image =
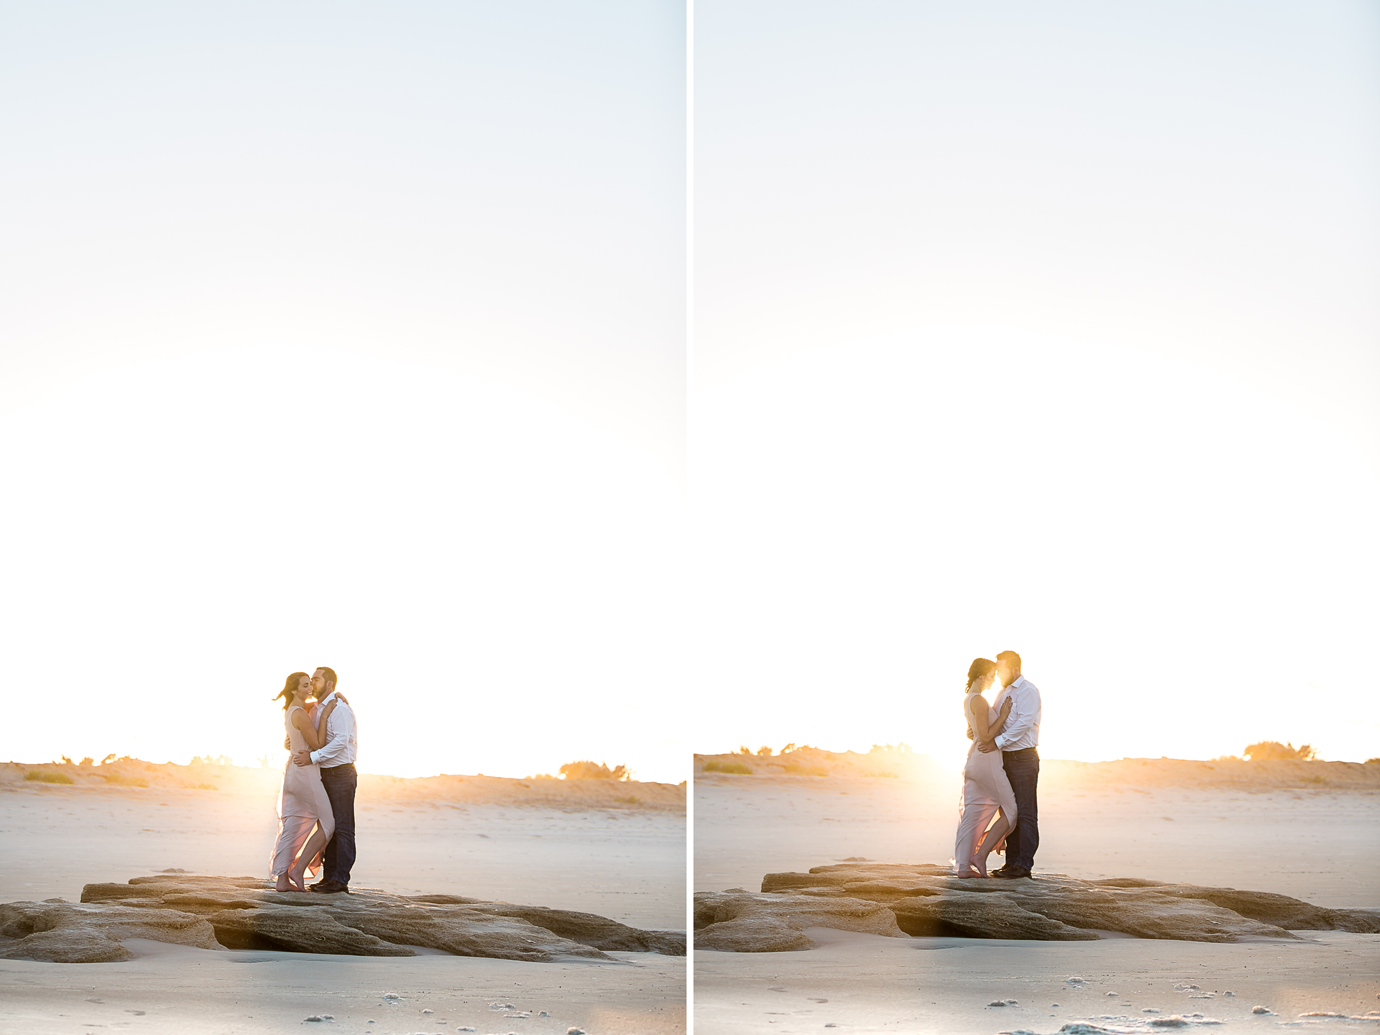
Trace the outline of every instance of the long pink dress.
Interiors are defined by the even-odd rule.
[[[276,877],[290,870],[313,830],[319,824],[328,842],[335,826],[332,808],[323,785],[319,765],[298,766],[289,757],[284,773],[277,810],[280,822],[278,838],[271,858],[270,875]],[[307,714],[301,706],[294,705],[285,712],[285,724],[292,754],[309,748],[302,734],[292,723],[293,712]],[[314,876],[320,871],[321,851],[308,863],[307,868]]]
[[[982,836],[991,824],[998,810],[1013,824],[1018,818],[1014,794],[1003,767],[1001,751],[980,752],[975,738],[965,761],[962,812],[956,838],[955,855],[955,873],[968,874],[976,863],[976,852]],[[972,692],[964,700],[964,713],[970,732],[975,730],[973,708],[980,695]],[[989,708],[988,727],[996,723],[999,713],[996,708]]]

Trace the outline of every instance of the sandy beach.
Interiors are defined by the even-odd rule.
[[[210,951],[136,940],[137,959],[123,963],[72,964],[0,960],[0,1031],[33,1033],[114,1030],[137,1032],[239,1032],[301,1030],[306,1017],[332,1015],[331,1030],[408,1033],[465,1030],[545,1035],[578,1027],[590,1032],[679,1032],[685,1030],[685,958],[616,952],[617,964],[582,961],[534,963],[444,955],[425,949],[415,958],[348,957],[265,951]],[[363,777],[357,805],[360,854],[351,885],[403,894],[449,894],[593,912],[639,928],[684,930],[684,787],[609,781],[528,781],[452,776],[421,780]],[[83,885],[178,869],[192,873],[263,876],[276,830],[274,807],[279,774],[272,770],[211,766],[154,766],[129,761],[106,772],[48,765],[0,765],[0,830],[4,846],[0,901],[78,899]],[[72,773],[73,784],[51,784],[23,778],[32,770]]]
[[[754,953],[695,952],[696,1029],[705,1033],[842,1030],[983,1033],[1003,1031],[1053,1032],[1080,1023],[1115,1032],[1163,1031],[1166,1017],[1184,1017],[1187,1027],[1217,1021],[1244,1028],[1323,1024],[1374,1027],[1376,1022],[1299,1015],[1322,1012],[1358,1018],[1380,1008],[1380,936],[1304,931],[1300,941],[1215,944],[1108,936],[1102,941],[1063,943],[952,938],[896,939],[813,928],[808,933],[820,946],[804,952]],[[1041,845],[1036,868],[1082,878],[1133,877],[1277,892],[1326,906],[1380,908],[1380,767],[1338,763],[1216,764],[1165,759],[1092,764],[1045,762],[1041,780]],[[952,856],[960,785],[955,775],[923,758],[888,768],[865,756],[833,756],[828,777],[778,774],[759,763],[752,775],[696,774],[695,890],[757,889],[767,872],[792,871],[859,858],[885,862],[947,862]],[[870,767],[894,776],[857,776]]]

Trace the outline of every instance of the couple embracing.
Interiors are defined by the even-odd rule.
[[[290,674],[277,698],[284,699],[285,746],[291,753],[283,777],[278,805],[279,833],[270,864],[277,892],[306,891],[305,877],[308,870],[315,874],[324,869],[324,879],[310,887],[310,891],[326,893],[346,892],[356,855],[354,806],[357,778],[354,764],[357,754],[355,716],[347,700],[336,691],[337,675],[331,668],[319,667],[312,676],[300,671]]]
[[[1021,675],[1021,658],[1013,651],[1003,651],[994,661],[980,657],[969,668],[963,708],[972,742],[964,768],[963,806],[955,847],[955,875],[962,878],[1029,878],[1039,842],[1036,793],[1039,771],[1038,742],[1042,711],[1039,689]],[[989,853],[1005,849],[1005,865],[989,874],[986,864]],[[986,695],[1000,682],[1000,689],[989,705]]]

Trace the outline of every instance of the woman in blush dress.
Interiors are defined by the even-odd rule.
[[[991,741],[1002,731],[1012,704],[1008,697],[1000,711],[990,707],[984,695],[994,684],[997,676],[997,663],[980,657],[973,661],[968,673],[963,709],[972,743],[965,763],[962,813],[957,833],[954,861],[954,874],[961,878],[987,877],[986,858],[998,848],[1016,824],[1017,814],[1014,794],[1004,769],[1001,751],[981,752],[978,746],[980,741]]]
[[[271,875],[276,878],[275,891],[306,891],[304,880],[306,871],[319,872],[322,853],[334,830],[334,815],[317,765],[298,766],[289,758],[284,773],[278,806],[279,833],[271,861]],[[310,702],[311,676],[298,671],[288,676],[283,689],[277,696],[284,699],[284,718],[289,750],[294,753],[304,749],[317,750],[324,745],[325,719],[335,707],[334,701],[322,710]]]

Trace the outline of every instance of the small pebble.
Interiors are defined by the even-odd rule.
[[[1222,995],[1227,996],[1234,997],[1235,993],[1232,991],[1225,991]]]
[[[1141,1012],[1149,1014],[1156,1014],[1162,1012],[1158,1009],[1154,1008],[1143,1008]]]
[[[1008,1005],[1005,1001],[995,1001],[989,1002],[988,1007],[1004,1007]]]
[[[323,1021],[323,1017],[316,1015],[312,1015],[304,1018],[304,1022],[319,1022]]]
[[[433,1014],[434,1012],[433,1010],[429,1009],[423,1009],[421,1014]]]
[[[585,1031],[580,1028],[572,1026],[567,1029],[566,1035],[586,1035]]]
[[[1067,979],[1065,983],[1072,985],[1080,985],[1086,983],[1085,978],[1075,976]]]
[[[1273,1011],[1262,1005],[1257,1005],[1252,1008],[1252,1014],[1259,1015],[1272,1015]]]
[[[543,1018],[550,1017],[550,1014],[546,1011],[540,1011],[538,1016]]]
[[[1108,997],[1118,997],[1120,994],[1114,991],[1109,991],[1104,994]]]

